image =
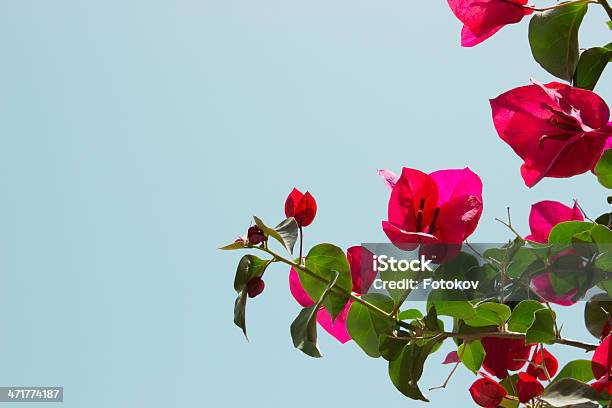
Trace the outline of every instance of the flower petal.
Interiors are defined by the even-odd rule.
[[[293,296],[299,304],[303,307],[309,307],[314,305],[315,303],[306,292],[303,287],[300,281],[299,276],[297,272],[294,268],[291,268],[289,276],[289,283],[290,291]]]
[[[360,246],[352,246],[347,251],[347,259],[349,263],[352,277],[353,291],[358,294],[365,294],[372,284],[378,272],[373,267],[373,256],[374,254],[364,247]]]
[[[351,338],[348,332],[346,324],[348,314],[352,301],[349,301],[333,322],[331,316],[324,308],[319,309],[317,316],[317,321],[326,331],[343,344],[351,340]]]
[[[525,238],[535,242],[543,243],[547,243],[549,233],[553,227],[562,222],[575,220],[583,222],[584,218],[576,202],[571,208],[559,202],[546,200],[536,203],[532,205],[529,217],[529,223],[532,234]]]

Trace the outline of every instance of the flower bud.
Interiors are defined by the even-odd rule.
[[[311,224],[315,217],[317,209],[316,202],[314,198],[309,192],[303,193],[294,188],[287,198],[285,204],[285,213],[287,217],[294,217],[300,227],[305,227]]]
[[[256,225],[249,227],[247,234],[247,239],[249,244],[252,245],[258,245],[262,243],[263,242],[267,241],[267,238],[264,233],[263,230]]]
[[[265,284],[261,277],[254,277],[248,281],[246,286],[248,297],[253,298],[257,296],[262,293],[265,287]]]
[[[507,395],[507,391],[500,384],[488,377],[484,377],[477,380],[473,383],[469,389],[469,391],[475,403],[482,407],[489,408],[495,408],[500,404],[503,398]]]

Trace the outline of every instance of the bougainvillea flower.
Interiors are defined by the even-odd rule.
[[[584,218],[576,202],[571,208],[559,202],[553,201],[542,201],[532,205],[529,217],[529,224],[531,232],[525,239],[540,243],[547,243],[549,234],[552,228],[561,222],[570,221],[584,221]]]
[[[523,159],[524,163],[521,168],[521,174],[526,185],[532,187],[545,177],[566,178],[592,170],[602,154],[607,138],[612,135],[612,127],[608,125],[610,113],[607,104],[594,92],[555,82],[547,84],[536,83],[511,90],[490,101],[494,124],[499,136]]]
[[[533,363],[528,365],[526,372],[542,381],[547,380],[549,375],[550,379],[555,376],[557,372],[558,368],[558,361],[554,355],[553,355],[547,350],[543,348],[541,349],[536,348],[531,361]],[[546,372],[544,370],[542,366],[546,367]],[[548,373],[548,376],[545,374]]]
[[[540,243],[547,243],[549,234],[553,227],[562,222],[571,221],[585,221],[577,203],[574,203],[574,207],[569,207],[559,202],[553,201],[542,201],[532,205],[529,217],[529,222],[531,233],[524,239]],[[549,273],[543,273],[532,278],[531,283],[531,288],[543,299],[550,302],[564,306],[568,306],[575,303],[573,299],[578,290],[574,289],[564,294],[557,294],[553,288],[551,278]]]
[[[596,381],[596,382],[590,385],[599,392],[607,391],[612,396],[612,381],[611,377],[612,363],[612,335],[608,335],[596,349],[592,358],[591,365],[592,371]]]
[[[526,403],[534,398],[539,396],[543,394],[544,388],[542,384],[533,376],[527,373],[522,372],[518,374],[517,384],[516,384],[518,396],[521,403]]]
[[[347,259],[350,266],[352,281],[352,290],[355,294],[360,295],[366,293],[374,281],[377,271],[373,269],[371,260],[373,255],[370,251],[363,247],[359,246],[352,246],[347,251]],[[342,343],[348,342],[351,338],[347,330],[346,321],[347,317],[352,301],[349,300],[340,314],[333,320],[327,310],[322,307],[317,311],[317,321],[325,330]],[[303,307],[309,307],[314,305],[315,303],[305,291],[300,281],[298,273],[292,267],[289,276],[289,284],[291,293],[298,303]]]
[[[456,350],[454,351],[449,352],[442,363],[443,364],[451,364],[460,362],[460,359],[458,355],[458,353]]]
[[[477,379],[470,387],[469,391],[475,403],[484,408],[496,408],[507,394],[505,388],[492,379],[487,377]]]
[[[533,10],[522,6],[526,5],[528,0],[448,0],[448,4],[455,15],[464,25],[461,34],[461,45],[464,47],[472,47],[482,42],[490,37],[506,25],[520,22],[524,16],[529,15]]]
[[[484,370],[500,379],[504,379],[509,375],[509,371],[516,371],[521,369],[526,363],[530,355],[530,352],[533,345],[525,345],[523,339],[506,339],[502,338],[484,337],[481,341],[486,353],[482,366]]]
[[[401,176],[395,180],[392,173],[387,171],[378,171],[392,189],[388,207],[388,221],[382,221],[383,230],[392,242],[399,247],[407,250],[414,249],[419,243],[461,243],[475,230],[482,212],[482,183],[479,177],[468,168],[443,170],[427,174],[415,169],[403,168]]]
[[[294,188],[285,201],[285,213],[287,217],[294,217],[300,227],[304,227],[310,225],[314,219],[316,214],[317,208],[316,202],[313,196],[309,192],[303,193],[296,188]]]

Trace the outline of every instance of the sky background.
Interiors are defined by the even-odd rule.
[[[472,241],[492,242],[510,239],[510,232],[493,220],[511,206],[514,225],[526,235],[529,204],[548,198],[568,203],[577,197],[591,216],[606,211],[605,196],[591,173],[563,181],[546,179],[529,191],[519,176],[520,161],[497,136],[492,126],[488,99],[535,78],[543,82],[551,79],[531,58],[527,40],[527,22],[507,27],[476,49],[459,47],[460,25],[443,1],[282,0],[72,1],[0,1],[0,192],[0,386],[64,386],[65,407],[277,407],[422,405],[405,399],[389,382],[386,361],[367,358],[353,342],[342,345],[320,331],[321,360],[311,359],[293,348],[288,327],[300,309],[288,292],[287,269],[277,265],[266,273],[266,292],[248,305],[249,343],[233,324],[233,277],[240,254],[215,250],[246,230],[254,213],[273,224],[282,219],[284,199],[293,187],[312,191],[320,207],[316,221],[306,232],[306,245],[329,241],[345,247],[363,242],[387,241],[379,222],[386,217],[388,191],[375,173],[380,167],[400,172],[402,165],[428,171],[469,166],[484,179],[484,213]],[[471,405],[467,389],[475,376],[462,368],[446,390],[427,392],[434,407]],[[603,10],[593,4],[581,30],[582,46],[602,45],[610,41]],[[423,390],[442,383],[451,367],[440,365],[451,343],[430,358],[421,382]],[[581,305],[562,313],[565,336],[593,341],[584,329]],[[596,89],[604,99],[612,100],[612,77],[608,71]],[[555,349],[562,360],[584,356],[581,352]]]

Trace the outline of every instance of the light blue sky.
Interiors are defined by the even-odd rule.
[[[459,48],[459,25],[443,1],[301,1],[187,0],[165,1],[109,0],[104,2],[20,0],[0,3],[0,136],[0,311],[0,385],[64,385],[66,407],[242,407],[246,405],[276,407],[419,405],[404,399],[388,380],[385,361],[367,358],[352,342],[343,346],[321,333],[322,360],[311,359],[292,348],[288,326],[299,310],[287,289],[287,271],[277,266],[266,275],[266,292],[248,306],[249,344],[232,322],[233,275],[239,255],[215,250],[245,230],[253,213],[272,223],[282,219],[284,198],[294,186],[311,191],[318,198],[319,214],[306,236],[307,245],[328,240],[342,246],[386,240],[379,223],[385,217],[388,192],[375,173],[378,168],[416,167],[426,171],[469,165],[485,182],[485,210],[474,240],[497,241],[509,238],[508,231],[492,220],[511,206],[516,226],[525,233],[529,204],[544,199],[579,200],[592,215],[605,210],[604,195],[591,174],[565,181],[547,180],[528,191],[518,174],[520,162],[493,132],[487,100],[534,77],[544,82],[550,79],[531,59],[526,37],[527,22],[506,28],[476,49]],[[474,376],[462,369],[447,390],[428,393],[434,407],[470,402],[467,387]],[[586,47],[610,42],[603,12],[593,5],[582,32]],[[439,365],[450,345],[431,358],[422,381],[424,390],[442,382],[449,368]],[[586,338],[579,308],[565,315],[567,336]],[[610,102],[612,94],[612,75],[606,75],[596,90]],[[558,350],[565,359],[581,355]]]

